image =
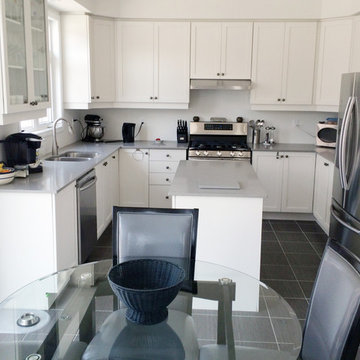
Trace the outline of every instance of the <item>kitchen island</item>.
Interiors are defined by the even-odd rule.
[[[261,236],[263,199],[266,195],[250,163],[246,161],[206,160],[202,161],[181,161],[178,168],[169,193],[172,198],[172,208],[199,208],[199,217],[196,256],[198,260],[216,263],[233,268],[248,274],[259,280],[260,275]]]

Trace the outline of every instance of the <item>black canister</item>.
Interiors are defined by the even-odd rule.
[[[123,123],[122,130],[122,135],[124,144],[125,143],[133,143],[135,138],[135,123]]]

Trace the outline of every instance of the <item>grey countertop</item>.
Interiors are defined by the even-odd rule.
[[[279,152],[277,151],[286,152],[315,152],[317,148],[315,145],[311,144],[295,144],[281,143],[277,143],[272,145],[267,146],[262,144],[249,144],[250,148],[254,151],[266,151]]]
[[[72,182],[79,178],[120,148],[129,149],[143,148],[150,149],[180,149],[185,150],[189,144],[179,144],[175,141],[165,141],[161,144],[156,144],[152,141],[139,141],[134,143],[124,144],[122,142],[104,143],[92,143],[78,142],[68,146],[59,150],[59,153],[71,150],[75,151],[92,152],[98,153],[98,156],[91,160],[79,162],[60,162],[42,161],[43,169],[43,173],[32,174],[26,178],[15,178],[12,183],[0,186],[0,192],[26,192],[57,193]]]
[[[174,196],[198,196],[231,197],[240,197],[263,198],[266,194],[258,179],[254,170],[249,162],[241,161],[211,160],[205,160],[201,161],[180,161],[180,163],[169,191],[169,195]],[[238,184],[240,189],[230,189]]]

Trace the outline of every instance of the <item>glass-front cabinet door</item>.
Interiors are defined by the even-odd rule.
[[[47,61],[46,29],[45,6],[44,0],[31,0],[31,25],[32,47],[33,70],[34,86],[34,102],[49,102],[48,82]]]
[[[1,0],[2,37],[4,40],[2,59],[4,64],[3,83],[3,113],[7,114],[12,113],[44,109],[50,106],[49,91],[47,35],[46,0]]]
[[[5,23],[7,62],[5,61],[7,68],[8,85],[7,88],[7,101],[10,106],[26,104],[29,99],[28,68],[27,63],[25,25],[24,0],[5,0]]]

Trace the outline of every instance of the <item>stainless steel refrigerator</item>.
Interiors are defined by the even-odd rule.
[[[343,245],[360,258],[360,73],[350,73],[342,75],[337,141],[332,200],[330,230],[330,237]]]

